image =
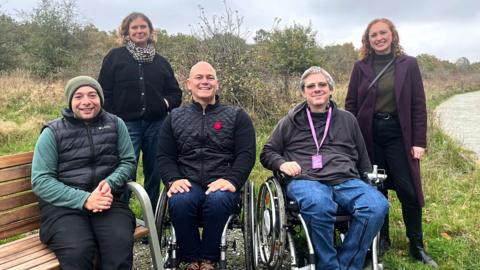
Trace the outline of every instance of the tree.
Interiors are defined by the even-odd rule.
[[[256,55],[254,50],[251,50],[245,39],[246,34],[242,28],[243,18],[237,12],[230,9],[224,0],[225,12],[222,16],[215,15],[210,18],[207,17],[204,9],[200,7],[200,21],[196,27],[192,27],[192,31],[197,41],[195,61],[203,60],[211,63],[217,71],[220,82],[221,97],[224,102],[234,104],[241,105],[251,110],[262,113],[268,111],[267,104],[268,100],[259,98],[257,92],[262,91],[264,87],[257,73],[260,68],[257,61],[253,61]]]
[[[18,60],[17,62],[19,52],[18,49],[18,40],[17,24],[12,18],[4,14],[0,14],[0,71],[12,69],[16,68],[18,65]]]
[[[325,67],[337,81],[348,80],[353,66],[358,54],[354,47],[352,43],[345,43],[341,45],[337,45],[327,46],[318,50],[319,58],[323,60]]]
[[[89,75],[93,77],[97,77],[104,57],[110,49],[119,46],[119,40],[114,33],[107,33],[107,32],[98,30],[94,25],[90,24],[77,28],[73,34],[75,37],[76,41],[71,44],[70,51],[75,54],[74,63],[68,69],[69,71],[78,73],[78,69],[82,71],[80,72],[85,75]],[[62,72],[66,75],[73,75],[66,72]]]
[[[157,41],[155,45],[157,51],[163,56],[168,59],[172,66],[179,81],[185,81],[188,77],[190,67],[196,63],[198,56],[198,52],[199,40],[192,36],[179,33],[174,35],[168,35],[166,30],[157,29],[156,32]]]
[[[80,30],[80,26],[77,22],[76,4],[76,0],[64,0],[60,1],[50,0],[42,0],[32,13],[27,15],[26,27],[28,28],[28,37],[25,45],[24,50],[27,55],[27,66],[33,72],[43,78],[52,76],[58,73],[64,69],[74,67],[77,63],[81,55],[74,53],[74,48],[78,47],[79,42],[75,33]]]
[[[264,30],[257,31],[256,39],[268,54],[268,65],[273,71],[282,76],[283,80],[283,90],[284,94],[288,94],[290,76],[297,74],[302,72],[312,65],[318,65],[320,62],[316,55],[316,49],[317,45],[315,40],[316,32],[312,30],[311,25],[305,26],[298,24],[282,29],[278,29],[278,19],[276,25],[269,33]]]

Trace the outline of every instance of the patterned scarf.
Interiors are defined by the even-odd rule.
[[[153,61],[155,54],[155,49],[152,43],[147,43],[147,45],[145,48],[137,46],[136,45],[135,43],[128,39],[126,45],[127,50],[130,52],[135,60],[140,63],[150,63]]]

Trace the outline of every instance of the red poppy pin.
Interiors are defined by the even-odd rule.
[[[214,126],[213,126],[215,130],[220,131],[222,127],[222,123],[220,121],[216,121],[215,123],[214,121]]]

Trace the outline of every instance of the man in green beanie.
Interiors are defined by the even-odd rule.
[[[127,181],[136,168],[136,160],[133,148],[126,126],[120,118],[104,111],[102,107],[104,98],[101,86],[95,79],[85,76],[72,78],[66,85],[65,94],[68,107],[62,111],[62,117],[47,123],[42,130],[35,147],[32,165],[32,189],[39,198],[41,213],[40,240],[55,252],[62,269],[92,269],[94,254],[99,254],[101,269],[132,269],[133,233],[135,226],[135,219],[127,203],[119,199],[124,190]]]

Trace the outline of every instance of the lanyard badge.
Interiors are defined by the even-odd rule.
[[[312,156],[312,168],[315,169],[319,169],[323,168],[323,160],[322,155],[318,153],[320,149],[323,144],[328,132],[331,120],[332,109],[331,105],[328,111],[328,114],[326,123],[322,139],[319,145],[311,115],[307,105],[306,111],[313,139],[315,143],[317,151],[315,155]]]

